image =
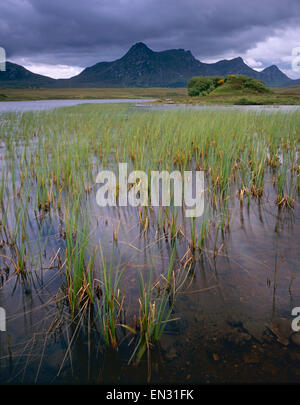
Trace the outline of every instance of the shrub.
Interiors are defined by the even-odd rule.
[[[218,76],[210,76],[206,77],[198,76],[199,77],[194,77],[189,80],[187,85],[188,89],[188,95],[191,96],[203,96],[208,94],[216,88],[218,84],[218,81],[223,80],[223,78]]]
[[[263,82],[247,76],[243,75],[236,75],[230,74],[225,77],[215,76],[201,77],[203,76],[193,77],[189,80],[187,85],[188,91],[188,96],[204,96],[214,92],[214,94],[228,94],[235,93],[246,94],[267,93],[271,93],[271,90],[267,88]]]

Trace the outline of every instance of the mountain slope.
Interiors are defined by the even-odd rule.
[[[300,84],[300,80],[292,80],[281,71],[279,70],[277,66],[273,65],[271,66],[266,68],[262,71],[260,73],[261,80],[270,85],[274,87],[283,87],[293,85]]]
[[[264,81],[267,86],[287,86],[296,84],[299,82],[290,79],[275,66],[270,67],[261,72],[256,71],[245,64],[241,57],[235,58],[231,60],[222,60],[218,62],[210,64],[200,62],[193,56],[191,52],[180,49],[155,52],[142,43],[137,43],[121,58],[112,62],[105,62],[99,63],[86,69],[78,75],[68,80],[70,87],[185,87],[188,80],[193,76],[209,76],[218,75],[225,76],[229,74],[240,74]],[[58,83],[59,86],[64,83]]]
[[[108,63],[106,62],[99,63],[91,67],[87,68],[77,76],[70,79],[71,84],[75,87],[84,85],[90,87],[97,85],[104,87],[169,87],[167,86],[177,87],[184,86],[188,78],[198,73],[201,68],[201,62],[197,61],[189,51],[180,50],[171,50],[160,52],[154,52],[145,45],[141,43],[137,43],[121,58],[113,62]]]
[[[0,71],[0,86],[5,87],[11,87],[9,86],[17,87],[30,86],[45,87],[49,87],[57,81],[51,78],[33,73],[26,69],[22,66],[10,62],[6,62],[6,71]]]
[[[230,74],[240,74],[264,81],[267,86],[279,87],[300,84],[300,80],[293,80],[289,78],[274,65],[259,72],[249,67],[241,57],[209,64],[201,62],[194,57],[191,52],[180,49],[176,49],[156,52],[140,42],[132,46],[124,56],[117,60],[110,62],[101,62],[85,69],[78,75],[68,79],[53,79],[32,73],[21,66],[7,62],[7,72],[0,72],[0,86],[5,87],[29,86],[59,88],[87,88],[91,87],[106,88],[112,87],[116,88],[125,87],[185,87],[189,79],[194,76],[226,76]]]

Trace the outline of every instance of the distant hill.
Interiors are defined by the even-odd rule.
[[[85,69],[78,75],[68,80],[72,87],[185,87],[190,77],[197,76],[225,76],[229,74],[240,74],[264,81],[267,86],[285,86],[289,85],[300,84],[300,80],[296,81],[290,79],[275,66],[270,67],[261,72],[256,71],[245,64],[241,57],[235,58],[231,60],[224,60],[210,64],[200,62],[194,57],[190,51],[186,51],[182,49],[177,49],[158,52],[153,51],[143,43],[137,43],[121,58],[112,62],[102,62]]]
[[[30,86],[43,87],[49,87],[56,82],[56,80],[48,77],[33,73],[26,69],[22,66],[10,62],[6,62],[6,71],[0,71],[0,86],[5,87],[26,87]]]
[[[106,87],[184,87],[188,78],[192,76],[201,69],[201,62],[197,61],[190,52],[182,49],[159,52],[154,52],[142,43],[137,43],[120,59],[109,63],[105,62],[99,63],[91,67],[87,68],[77,76],[70,79],[72,86],[80,86],[94,87],[95,83],[99,86]]]
[[[21,66],[8,62],[6,72],[0,72],[0,86],[21,86],[86,88],[93,87],[115,88],[124,87],[185,87],[189,79],[194,76],[226,76],[230,74],[242,74],[263,81],[267,86],[280,87],[289,86],[300,84],[300,80],[293,80],[289,78],[274,65],[259,72],[249,67],[241,57],[209,64],[201,62],[194,57],[191,52],[180,49],[176,49],[157,52],[152,50],[143,43],[139,42],[132,46],[122,58],[111,62],[101,62],[85,69],[78,75],[68,79],[53,79],[32,73]]]
[[[261,72],[260,73],[260,80],[264,81],[267,85],[274,87],[282,87],[300,84],[300,80],[293,80],[287,77],[276,65],[272,65],[272,66],[266,68]]]

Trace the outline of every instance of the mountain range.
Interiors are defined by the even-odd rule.
[[[6,62],[6,71],[0,71],[0,87],[36,87],[59,88],[87,88],[96,87],[100,88],[143,87],[185,87],[188,80],[193,76],[212,76],[217,75],[224,76],[230,74],[243,74],[263,81],[269,87],[282,87],[300,84],[300,79],[294,81],[288,77],[275,64],[259,72],[248,66],[241,57],[209,64],[201,62],[195,58],[191,52],[183,49],[175,49],[156,52],[140,41],[132,46],[124,56],[112,62],[101,62],[86,68],[79,74],[68,79],[55,79],[30,72],[22,66],[10,62]]]

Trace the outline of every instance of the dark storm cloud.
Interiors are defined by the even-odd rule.
[[[247,2],[236,0],[71,0],[7,0],[0,3],[0,45],[6,49],[8,58],[15,59],[25,58],[33,63],[65,64],[69,65],[86,66],[102,60],[111,60],[121,56],[134,42],[143,41],[155,50],[161,50],[171,48],[182,48],[189,49],[200,59],[228,53],[242,53],[272,35],[276,29],[299,27],[300,7],[300,0],[254,0]]]

